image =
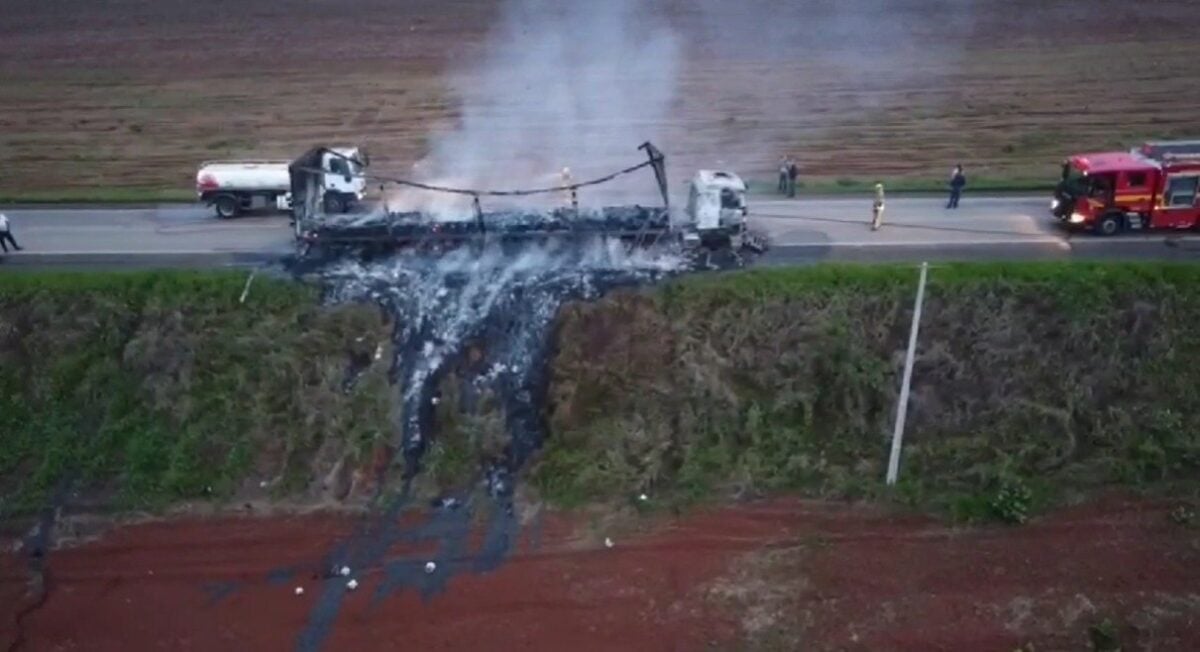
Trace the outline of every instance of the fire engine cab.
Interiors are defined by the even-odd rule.
[[[1070,227],[1091,230],[1103,235],[1113,235],[1126,230],[1197,228],[1200,223],[1200,140],[1149,142],[1127,152],[1110,152],[1075,155],[1063,163],[1062,176],[1051,203],[1051,213],[1062,223]]]

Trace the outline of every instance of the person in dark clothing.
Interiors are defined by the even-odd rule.
[[[946,207],[948,209],[957,209],[962,191],[966,183],[966,178],[961,165],[957,165],[954,170],[950,182],[950,194],[949,201]]]
[[[787,167],[788,187],[788,197],[795,197],[797,179],[798,175],[798,166],[794,160],[790,160]]]

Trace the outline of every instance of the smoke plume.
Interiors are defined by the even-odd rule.
[[[553,0],[508,0],[501,23],[493,30],[481,64],[454,74],[452,87],[462,102],[459,128],[432,141],[429,156],[414,167],[416,177],[427,182],[474,189],[502,189],[561,186],[565,167],[575,182],[611,173],[645,157],[636,146],[663,135],[675,96],[681,52],[678,36],[644,0],[605,0],[601,2],[560,2]],[[654,200],[653,175],[641,172],[580,193],[580,201],[590,205]],[[431,212],[446,217],[470,214],[470,198],[406,189],[389,198],[391,207]],[[519,198],[524,207],[567,202],[565,194]],[[491,198],[486,209],[505,206]]]

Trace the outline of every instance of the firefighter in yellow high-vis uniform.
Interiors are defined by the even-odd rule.
[[[561,184],[564,189],[564,200],[567,206],[572,206],[576,203],[575,190],[567,187],[572,184],[573,180],[569,167],[564,167],[560,174]]]
[[[875,198],[872,209],[873,217],[870,228],[874,231],[879,229],[882,225],[883,216],[885,204],[884,186],[880,183],[875,184]]]

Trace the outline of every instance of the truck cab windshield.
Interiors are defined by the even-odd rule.
[[[720,196],[722,209],[738,209],[742,208],[742,202],[740,196],[728,187],[721,190]]]
[[[1100,175],[1088,175],[1068,162],[1062,166],[1062,180],[1059,187],[1064,192],[1074,197],[1085,196],[1101,199],[1107,195],[1112,186],[1111,182]]]
[[[1068,162],[1063,164],[1062,169],[1062,181],[1067,182],[1076,181],[1085,178],[1086,175],[1079,169]]]
[[[332,155],[329,159],[329,168],[332,173],[336,175],[347,175],[351,174],[351,169],[347,160]]]
[[[1081,190],[1086,187],[1088,179],[1087,175],[1083,171],[1069,163],[1064,163],[1062,167],[1062,185],[1067,188],[1074,190]]]

